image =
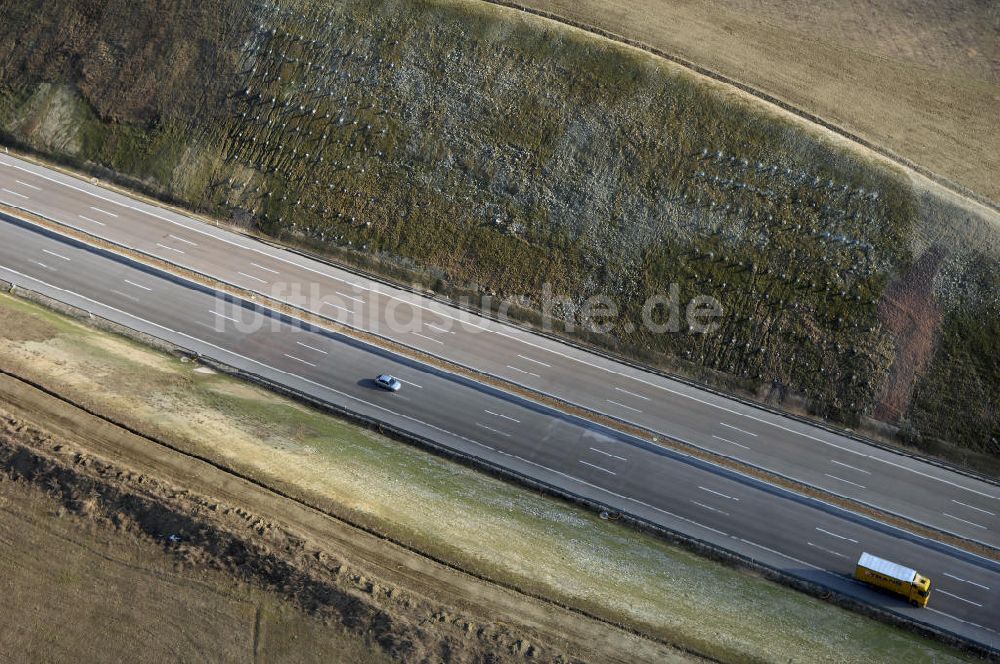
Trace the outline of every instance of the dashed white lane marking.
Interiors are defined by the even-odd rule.
[[[52,269],[46,264],[39,261],[31,261],[38,265],[46,269]]]
[[[728,499],[739,502],[740,498],[733,497],[717,491],[704,487],[699,485],[698,488],[709,493]]]
[[[345,298],[359,303],[364,304],[364,300],[355,296],[350,295],[339,291],[334,291],[339,295]]]
[[[253,262],[250,262],[252,266],[270,273],[275,274],[279,274],[278,271],[261,265]]]
[[[19,197],[23,199],[30,200],[30,198],[26,195],[22,194],[18,192],[4,188],[1,190],[9,194]]]
[[[411,381],[406,380],[396,377],[398,378],[396,379],[405,384],[407,384],[419,389],[422,389],[422,386]]]
[[[960,623],[969,625],[982,630],[993,633],[998,633],[995,629],[988,628],[973,622],[965,620],[931,607],[926,607],[926,610],[956,621]]]
[[[68,262],[72,260],[67,257],[47,249],[43,249],[42,251],[47,254]]]
[[[612,475],[617,475],[617,473],[608,469],[602,467],[588,462],[583,460],[579,460],[579,463],[583,464],[596,469]]]
[[[511,365],[505,365],[510,369],[517,371],[523,374],[530,375],[537,378],[541,378],[539,374],[527,371]]]
[[[897,468],[901,470],[981,496],[995,500],[1000,500],[1000,496],[984,492],[932,474],[925,472],[867,453],[849,448],[804,432],[793,429],[760,417],[744,413],[738,413],[728,408],[699,399],[668,388],[649,383],[659,388],[719,409],[741,415],[747,418],[782,430],[849,453]]]
[[[300,342],[295,342],[300,346],[320,353],[326,355],[328,354],[328,352],[319,348]]]
[[[956,520],[967,524],[984,530],[989,530],[986,526],[960,518],[951,514],[942,512],[943,515]]]
[[[240,271],[237,273],[242,276],[258,282],[263,284],[267,284],[268,282],[253,275],[248,274]]]
[[[124,282],[137,288],[147,291],[152,291],[152,288],[142,285],[127,279],[125,279]]]
[[[95,211],[109,216],[115,218],[119,216],[112,212],[107,211],[103,209],[92,206],[90,206],[90,209]]]
[[[629,391],[619,387],[615,387],[615,390],[628,395],[634,397],[647,401],[651,401],[652,400],[648,397]]]
[[[240,323],[238,319],[230,317],[216,311],[209,310],[209,314],[210,313],[216,316],[233,322]]]
[[[156,246],[168,250],[173,251],[177,253],[184,254],[185,252],[179,249],[158,243],[156,243]]]
[[[317,365],[313,363],[297,357],[287,354],[283,355],[288,358],[301,363],[312,367],[316,367]]]
[[[694,500],[691,500],[692,503],[705,509],[722,514],[726,516],[730,516],[729,513],[711,506],[704,504]]]
[[[952,499],[951,503],[952,502],[961,506],[984,513],[991,516],[996,516],[996,514],[987,510],[977,507]]]
[[[943,573],[945,576],[958,581],[969,584],[988,591],[990,590],[990,587],[971,581],[956,576],[949,573]]]
[[[476,421],[476,426],[506,437],[510,437],[511,434],[496,429],[480,423]]]
[[[828,531],[822,528],[816,527],[816,530],[823,533],[839,539],[848,541],[858,545],[858,540],[857,540]]]
[[[836,460],[831,459],[831,463],[844,467],[848,468],[855,471],[860,472],[864,474],[871,475],[871,472]]]
[[[551,365],[547,363],[541,361],[524,355],[518,354],[518,357],[527,361],[543,366],[547,368],[551,368]]]
[[[980,608],[984,605],[981,604],[946,591],[939,588],[935,592],[946,595],[975,606]]]
[[[735,430],[753,437],[757,437],[758,434],[750,432],[735,426],[728,424],[724,422],[719,422],[723,426]]]
[[[414,335],[435,343],[442,345],[444,345],[443,341],[427,336],[417,332],[410,332]]]
[[[436,331],[443,333],[456,334],[452,331],[447,329],[430,323],[425,323],[426,327],[430,328]]]
[[[825,476],[839,481],[848,484],[855,486],[862,489],[866,489],[866,487],[857,483],[830,474],[824,473]]]
[[[96,224],[100,226],[106,226],[105,222],[98,221],[84,215],[80,214],[79,213],[78,217],[83,220],[92,223]]]
[[[756,547],[773,554],[783,557],[792,561],[832,575],[837,576],[836,574],[818,566],[799,559],[773,549],[739,537],[733,536],[733,538],[746,544]]]
[[[742,444],[713,434],[713,438],[717,439],[724,442],[740,447],[747,450],[751,449],[747,446]]]
[[[491,415],[517,423],[520,423],[521,421],[512,417],[503,414],[488,410],[483,411]]]
[[[186,244],[197,247],[198,245],[194,242],[178,236],[172,234],[168,234],[168,238],[169,237]]]
[[[843,554],[826,548],[812,543],[807,541],[807,545],[830,554],[843,558],[847,559],[847,556]]]
[[[42,188],[37,186],[20,180],[16,180],[16,183],[34,190],[38,191],[42,191]]]
[[[342,306],[335,304],[331,302],[324,302],[324,304],[333,308],[344,311],[351,314],[355,314],[352,310]]]
[[[608,399],[607,402],[637,413],[642,413],[642,411],[638,409],[621,403],[613,400]]]
[[[619,456],[603,450],[593,447],[588,448],[593,451],[597,452],[603,455],[623,461],[627,463],[627,458]]]

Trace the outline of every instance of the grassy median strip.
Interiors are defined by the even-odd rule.
[[[309,409],[267,391],[104,332],[6,294],[0,296],[0,367],[26,377],[97,413],[287,491],[316,506],[483,577],[573,606],[657,638],[724,661],[826,661],[830,662],[959,661],[956,651],[829,605],[744,572],[711,562],[583,510],[527,491]]]

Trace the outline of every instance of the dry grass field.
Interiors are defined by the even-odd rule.
[[[562,16],[649,44],[759,89],[832,122],[993,200],[1000,203],[1000,114],[1000,4],[987,0],[888,0],[880,3],[863,0],[680,0],[519,0],[518,4]]]

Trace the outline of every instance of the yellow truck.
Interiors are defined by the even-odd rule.
[[[906,599],[915,607],[926,607],[931,591],[931,583],[930,579],[919,574],[914,570],[867,553],[862,553],[855,570],[854,576],[857,580],[901,596]]]

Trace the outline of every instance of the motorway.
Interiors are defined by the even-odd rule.
[[[268,317],[183,282],[7,220],[0,220],[0,277],[191,350],[413,432],[446,446],[665,527],[680,531],[862,599],[997,647],[1000,643],[1000,604],[995,600],[1000,583],[1000,565],[784,491],[611,430],[326,331],[304,328],[291,320]],[[873,592],[848,578],[862,549],[914,567],[935,581],[930,609],[916,610],[893,598]],[[728,437],[756,446],[756,439],[771,438],[766,429],[751,430],[750,407],[734,404],[731,412],[713,419],[734,429]],[[205,226],[204,235],[184,235],[172,224],[151,239],[184,252],[220,231]],[[540,339],[481,319],[473,319],[492,340],[509,338],[493,332],[493,325],[540,352]],[[380,372],[391,372],[407,383],[399,394],[375,390],[370,379]],[[46,199],[42,185],[22,178],[19,190],[0,182],[1,188]],[[105,214],[105,229],[125,211],[100,208]],[[986,506],[963,494],[965,504],[989,516]],[[237,252],[232,246],[213,271],[220,270]],[[928,466],[910,474],[919,479],[940,469]],[[281,265],[258,256],[257,265],[276,270]],[[604,390],[625,389],[611,381],[605,372]],[[708,401],[709,395],[698,394],[688,410]],[[905,469],[909,460],[901,457],[891,462]],[[249,245],[253,242],[235,235],[234,242]],[[391,289],[367,282],[381,294]],[[759,420],[778,417],[757,411]],[[259,251],[271,254],[278,251],[262,245]],[[950,487],[937,476],[925,479]],[[804,426],[787,419],[784,427]],[[963,486],[973,481],[957,475]],[[286,260],[305,261],[292,253]]]
[[[402,344],[696,446],[994,548],[1000,548],[1000,487],[946,469],[886,450],[576,348],[511,325],[505,325],[230,232],[4,154],[0,158],[0,201],[238,286],[270,296],[359,329],[374,332]]]

